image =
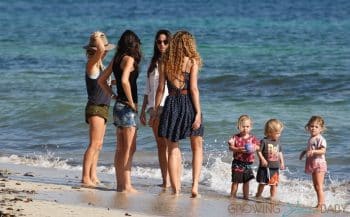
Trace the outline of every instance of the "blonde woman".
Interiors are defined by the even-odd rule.
[[[108,117],[108,111],[110,103],[110,97],[103,92],[97,81],[101,75],[104,67],[102,62],[108,51],[113,49],[115,46],[108,43],[106,35],[102,32],[97,31],[91,34],[89,44],[83,47],[86,51],[87,61],[85,71],[86,86],[88,97],[88,101],[85,110],[85,120],[88,125],[89,123],[89,145],[84,155],[83,163],[82,180],[83,185],[90,187],[96,186],[99,182],[96,171],[99,154],[102,147],[106,128],[106,124]]]
[[[159,82],[153,116],[156,116],[159,111],[159,106],[164,93],[165,83],[167,83],[169,94],[166,99],[160,119],[158,132],[159,136],[165,138],[168,149],[168,168],[172,190],[175,195],[180,194],[181,184],[181,152],[179,146],[179,140],[190,137],[192,153],[192,197],[198,197],[198,187],[203,157],[203,152],[202,139],[204,131],[202,123],[202,116],[199,93],[197,82],[198,78],[198,72],[202,65],[202,61],[198,52],[197,52],[194,38],[188,31],[179,31],[173,37],[165,54],[161,62]]]

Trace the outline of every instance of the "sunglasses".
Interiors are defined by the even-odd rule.
[[[159,45],[163,43],[165,45],[166,45],[170,42],[167,40],[158,40],[155,42]]]

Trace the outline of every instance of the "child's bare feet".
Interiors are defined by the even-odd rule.
[[[325,205],[323,204],[318,204],[313,208],[319,209],[317,210],[322,210]]]

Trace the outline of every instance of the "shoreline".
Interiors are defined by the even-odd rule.
[[[323,212],[307,207],[300,206],[282,203],[271,203],[266,200],[257,200],[253,197],[248,200],[237,199],[233,200],[226,196],[220,195],[214,193],[202,194],[201,198],[191,199],[187,187],[184,187],[183,193],[177,197],[171,195],[170,190],[164,191],[158,186],[140,182],[137,182],[136,186],[140,191],[139,193],[131,194],[120,193],[115,191],[113,182],[105,182],[103,186],[92,189],[81,187],[80,183],[72,181],[71,177],[74,176],[74,179],[79,180],[80,171],[75,171],[71,174],[51,169],[35,168],[22,165],[13,165],[0,163],[0,200],[1,206],[0,210],[4,216],[108,216],[134,216],[138,217],[159,216],[249,216],[315,216],[349,216],[348,212],[339,212],[339,210],[326,210]],[[103,177],[102,181],[107,179]]]

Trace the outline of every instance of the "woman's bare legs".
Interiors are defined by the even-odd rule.
[[[192,189],[191,196],[193,197],[197,197],[198,195],[198,189],[199,181],[201,170],[203,158],[203,142],[202,137],[198,136],[192,136],[191,139],[192,159],[192,178],[193,180],[192,185]]]
[[[122,156],[123,139],[122,132],[122,130],[119,126],[116,131],[116,135],[117,139],[116,149],[114,161],[116,177],[117,185],[117,190],[118,192],[122,191],[123,186],[125,185],[124,182],[123,177],[122,179],[123,165],[122,158],[118,156]]]
[[[182,162],[181,156],[181,152],[179,148],[179,146],[177,142],[172,142],[169,140],[165,140],[167,141],[168,151],[168,170],[170,178],[170,181],[173,192],[173,194],[178,195],[179,195],[181,187],[181,160]]]
[[[98,116],[91,116],[89,119],[89,139],[90,141],[89,146],[84,155],[83,166],[82,179],[82,183],[87,186],[96,186],[97,183],[98,185],[99,180],[97,177],[97,173],[96,171],[99,154],[103,144],[103,140],[105,133],[106,126],[105,121],[105,119]]]
[[[124,192],[128,193],[137,192],[137,190],[133,188],[131,181],[131,175],[132,159],[134,154],[136,150],[136,127],[125,127],[123,128],[118,128],[117,133],[117,149],[115,157],[115,163],[117,183],[117,191]]]
[[[170,181],[168,171],[168,152],[165,138],[159,137],[158,138],[158,133],[159,119],[155,119],[152,126],[153,133],[157,143],[158,157],[160,167],[162,176],[163,184],[162,182],[162,187],[165,188],[170,186]]]

